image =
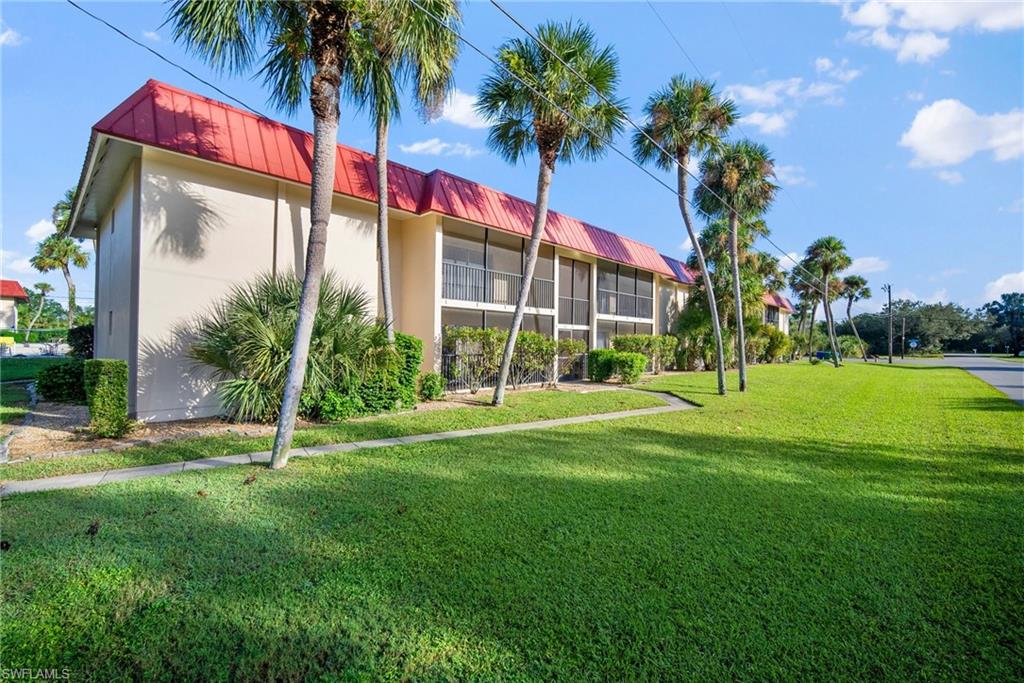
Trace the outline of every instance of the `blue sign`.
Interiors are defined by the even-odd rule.
[[[919,340],[917,339],[909,339],[909,344],[912,349],[916,349],[919,345]]]

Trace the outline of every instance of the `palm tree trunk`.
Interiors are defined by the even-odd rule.
[[[45,295],[41,295],[38,308],[34,316],[30,322],[27,329],[25,339],[25,343],[30,343],[30,335],[33,328],[41,315],[45,301]]]
[[[317,310],[324,267],[328,224],[331,214],[336,155],[336,141],[339,122],[339,89],[341,77],[341,67],[336,49],[319,56],[316,73],[312,79],[310,100],[314,116],[314,144],[311,174],[310,226],[305,263],[305,270],[295,334],[288,369],[288,374],[271,459],[270,467],[276,469],[284,467],[287,463],[300,397],[303,389],[312,331]]]
[[[76,303],[76,290],[68,266],[63,264],[62,271],[67,284],[68,294],[68,314],[67,318],[69,331],[74,325],[74,319]]]
[[[503,404],[505,388],[510,369],[517,336],[524,316],[524,310],[528,299],[537,260],[541,238],[546,224],[549,196],[552,174],[552,168],[545,160],[543,152],[540,157],[534,218],[525,267],[513,317],[504,348],[500,369],[492,403],[497,407]]]
[[[745,334],[742,305],[738,247],[738,227],[739,221],[737,212],[732,211],[730,215],[730,230],[729,245],[732,275],[733,291],[737,333],[737,348],[739,379],[739,388],[741,392],[746,391],[746,368],[745,345]]]
[[[692,224],[687,202],[687,176],[686,171],[689,154],[683,154],[678,158],[677,169],[677,198],[687,232],[693,246],[704,285],[708,303],[716,349],[716,365],[718,385],[718,392],[721,396],[726,394],[724,351],[722,339],[722,330],[711,276],[708,270],[701,245]]]
[[[867,362],[866,349],[858,333],[852,314],[852,307],[853,299],[849,298],[847,306],[847,314],[852,330],[861,350],[864,362]]]
[[[833,363],[834,367],[839,368],[840,364],[835,336],[831,309],[828,295],[829,287],[829,276],[826,274],[824,278],[824,291],[823,304],[826,321],[826,325],[832,356]]]
[[[813,338],[815,326],[817,303],[812,300],[810,319],[810,324],[808,332],[808,350],[807,354],[810,358],[813,354],[813,348],[814,338]]]
[[[378,226],[377,235],[383,317],[389,343],[394,343],[394,314],[391,289],[388,220],[388,173],[387,162],[389,121],[386,116],[379,115],[377,120],[376,151],[376,172],[378,188]]]

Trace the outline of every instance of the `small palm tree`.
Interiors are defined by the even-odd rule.
[[[740,218],[762,215],[772,203],[779,187],[771,181],[774,176],[774,161],[764,145],[745,140],[725,144],[717,151],[704,159],[701,165],[702,183],[695,191],[695,199],[700,213],[707,218],[727,217],[730,225],[730,249],[734,299],[736,303],[737,335],[737,348],[740,391],[745,391],[747,383],[739,255],[738,251]]]
[[[459,21],[459,10],[454,0],[420,0],[424,10],[407,1],[389,0],[371,0],[367,5],[366,19],[362,22],[349,67],[351,92],[360,106],[369,109],[376,126],[376,143],[375,160],[378,191],[377,206],[378,229],[377,235],[383,315],[389,341],[394,341],[394,317],[390,273],[388,209],[388,138],[390,122],[400,116],[399,91],[404,82],[411,81],[415,88],[415,98],[426,118],[432,116],[441,108],[452,84],[452,69],[458,50],[457,36],[453,31],[439,30],[431,13],[452,27]]]
[[[533,151],[538,152],[539,164],[534,216],[524,271],[495,389],[493,403],[501,406],[516,343],[531,285],[542,235],[546,224],[550,186],[556,162],[566,164],[578,159],[593,160],[603,155],[611,139],[623,127],[624,104],[615,100],[619,77],[618,59],[611,47],[598,48],[593,32],[584,23],[545,23],[536,29],[537,37],[548,49],[531,40],[512,39],[503,44],[498,51],[499,64],[482,83],[476,108],[480,114],[493,121],[488,138],[489,147],[509,162],[517,163]],[[582,79],[571,73],[562,62],[569,64]]]
[[[69,267],[86,268],[89,262],[89,254],[81,249],[80,242],[59,232],[51,235],[42,241],[37,248],[37,252],[30,260],[31,265],[40,272],[44,273],[59,269],[63,274],[68,288],[68,312],[67,321],[69,329],[74,326],[74,318],[76,307],[76,291]]]
[[[27,344],[30,340],[31,332],[42,313],[47,294],[53,291],[53,287],[49,284],[45,282],[41,282],[34,285],[35,289],[39,296],[39,301],[37,311],[27,327],[25,338]]]
[[[301,299],[270,466],[277,469],[286,465],[305,377],[310,344],[325,265],[327,228],[331,213],[335,172],[340,93],[365,4],[354,0],[327,2],[261,2],[253,0],[174,0],[167,19],[174,25],[174,38],[215,67],[245,74],[257,63],[273,104],[293,113],[308,94],[313,116],[313,152],[311,165],[310,224]]]
[[[852,260],[846,252],[845,245],[840,239],[834,236],[825,236],[814,241],[806,250],[806,258],[817,265],[823,285],[822,301],[834,366],[838,368],[840,364],[831,308],[830,281],[833,275],[845,269],[851,264]]]
[[[67,234],[70,228],[69,223],[71,209],[73,205],[76,192],[76,187],[72,187],[66,191],[63,197],[53,206],[52,213],[52,221],[56,228],[57,234]]]
[[[842,290],[844,295],[847,300],[847,314],[850,325],[862,353],[863,360],[867,362],[866,348],[858,332],[852,314],[852,305],[857,301],[865,300],[871,298],[872,294],[870,289],[867,285],[866,279],[859,275],[847,275],[842,282]]]
[[[670,80],[669,84],[649,97],[644,108],[647,123],[633,137],[634,156],[642,163],[653,162],[664,170],[676,169],[678,203],[690,241],[693,246],[696,268],[701,273],[708,300],[715,344],[719,394],[726,394],[724,355],[721,326],[710,272],[689,212],[687,185],[687,166],[692,153],[700,155],[720,149],[722,137],[737,118],[735,105],[731,100],[718,98],[713,83],[699,79],[689,80],[679,74]]]
[[[805,315],[809,313],[809,321],[807,355],[811,356],[813,352],[814,338],[814,330],[817,306],[821,299],[821,294],[815,282],[821,280],[816,265],[805,258],[789,272],[789,286],[800,297],[801,311],[800,329],[802,328]]]

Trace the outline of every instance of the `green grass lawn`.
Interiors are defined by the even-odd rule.
[[[245,467],[182,474],[70,491],[17,496],[3,501],[3,574],[0,628],[4,668],[70,667],[74,679],[350,680],[931,679],[1019,680],[1024,673],[1024,409],[957,368],[849,364],[841,369],[807,364],[752,368],[748,395],[715,396],[713,373],[659,378],[654,385],[705,404],[698,410],[551,429],[295,460],[281,472]]]
[[[27,390],[23,384],[14,383],[0,384],[0,424],[20,423],[28,411],[30,397]]]
[[[664,405],[664,401],[652,395],[629,391],[597,391],[581,394],[565,391],[528,391],[508,394],[504,407],[461,407],[399,414],[330,425],[319,425],[295,431],[295,447],[304,447],[455,430],[590,414],[605,413]],[[0,480],[22,480],[146,465],[150,465],[269,450],[273,443],[273,437],[245,437],[237,435],[219,435],[164,442],[117,451],[46,460],[19,462],[0,465]],[[481,394],[479,400],[485,404],[489,398]]]
[[[60,357],[26,357],[24,358],[6,358],[0,359],[0,381],[27,380],[35,379],[38,372],[47,367],[66,362],[71,359]]]

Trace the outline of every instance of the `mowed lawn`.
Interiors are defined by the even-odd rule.
[[[294,460],[283,472],[241,467],[107,485],[88,490],[15,496],[2,502],[3,540],[2,667],[69,667],[74,678],[191,680],[474,679],[959,679],[1020,680],[1024,666],[1024,411],[985,384],[957,369],[850,364],[839,371],[823,365],[754,367],[748,395],[715,396],[713,374],[666,376],[654,384],[704,404],[703,409],[578,426]]]

